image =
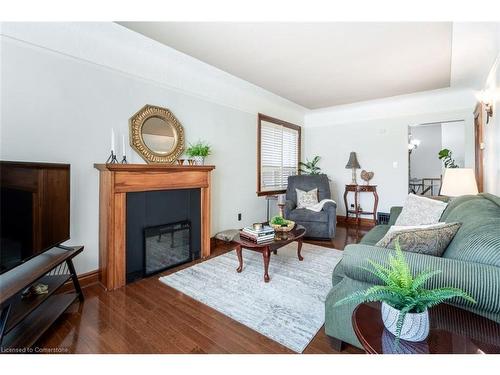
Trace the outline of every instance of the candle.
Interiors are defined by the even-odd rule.
[[[115,135],[113,127],[111,130],[111,152],[114,153],[115,149]]]
[[[285,203],[285,194],[281,194],[279,195],[278,196],[278,204],[280,205],[284,205]]]
[[[122,135],[122,154],[125,158],[126,154],[125,141],[125,137],[126,136]]]

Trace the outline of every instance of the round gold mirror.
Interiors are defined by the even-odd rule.
[[[150,105],[146,105],[130,119],[130,142],[132,147],[149,163],[173,163],[182,153],[184,149],[184,134],[182,126],[172,113],[167,109]]]

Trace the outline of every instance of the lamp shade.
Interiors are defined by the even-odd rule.
[[[357,159],[356,153],[354,152],[350,152],[350,156],[348,161],[345,167],[347,169],[357,168],[361,168]]]
[[[473,169],[467,168],[446,168],[445,171],[441,188],[441,195],[453,197],[464,195],[474,195],[478,194],[477,185]]]

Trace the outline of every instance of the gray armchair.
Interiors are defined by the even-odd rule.
[[[331,196],[328,177],[324,174],[320,175],[304,175],[290,176],[288,179],[288,187],[286,193],[286,201],[284,209],[284,215],[286,219],[292,220],[306,228],[306,237],[318,239],[330,239],[335,236],[336,224],[336,204],[330,201],[324,205],[322,211],[316,212],[306,209],[296,209],[297,201],[296,188],[307,192],[318,187],[318,200],[327,199],[331,199]]]

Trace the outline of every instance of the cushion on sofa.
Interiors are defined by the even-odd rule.
[[[410,227],[406,226],[392,226],[386,234],[375,246],[394,249],[398,240],[401,249],[408,252],[412,252],[441,257],[447,247],[459,229],[461,225],[460,223],[439,223],[437,224]]]
[[[402,210],[395,223],[395,225],[402,226],[417,225],[434,224],[439,222],[442,214],[448,203],[419,196],[413,194],[409,194],[406,199],[405,203]]]

